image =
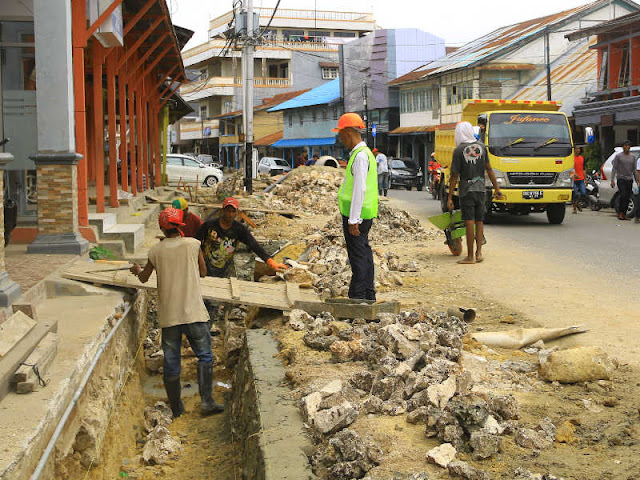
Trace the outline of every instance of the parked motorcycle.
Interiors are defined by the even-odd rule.
[[[600,181],[597,174],[597,170],[593,170],[591,174],[587,174],[586,178],[587,182],[586,181],[587,199],[589,208],[593,211],[598,211],[603,207],[599,202],[599,189]]]

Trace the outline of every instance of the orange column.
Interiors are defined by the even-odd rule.
[[[154,157],[155,160],[154,165],[154,186],[160,186],[161,182],[160,149],[160,143],[159,120],[159,111],[157,108],[158,103],[158,99],[156,99],[153,112],[153,135]]]
[[[87,131],[87,149],[88,153],[87,166],[87,177],[89,185],[95,184],[95,163],[94,159],[95,153],[94,129],[93,100],[93,94],[86,96],[87,110]]]
[[[143,119],[144,117],[142,107],[142,95],[140,83],[138,82],[136,86],[136,90],[135,94],[136,98],[136,138],[137,146],[136,150],[137,158],[136,164],[137,174],[137,192],[143,192],[143,161],[144,163],[143,154],[143,138],[142,134],[143,126]]]
[[[134,95],[134,86],[133,82],[128,82],[128,92],[129,132],[129,163],[131,187],[131,191],[135,196],[137,193],[136,159],[136,119],[138,114],[136,110]],[[132,79],[129,75],[127,79]]]
[[[86,45],[86,5],[85,0],[72,0],[72,42],[74,85],[75,130],[76,152],[82,155],[77,165],[78,203],[78,220],[79,226],[88,226],[88,200],[87,177],[87,145],[85,89],[84,52]]]
[[[150,186],[149,175],[150,168],[149,167],[150,160],[149,123],[149,106],[147,92],[148,84],[146,76],[142,81],[143,85],[143,111],[144,115],[143,119],[144,157],[144,161],[143,172],[147,181],[146,186],[147,190]]]
[[[94,153],[94,163],[96,183],[96,211],[99,213],[105,213],[104,180],[104,113],[103,102],[102,81],[104,54],[104,49],[98,41],[92,41],[93,53],[93,101],[94,141],[95,146]]]
[[[129,163],[127,157],[128,153],[127,148],[127,108],[126,85],[126,76],[125,69],[123,66],[118,73],[118,87],[120,122],[120,153],[119,153],[121,161],[121,187],[123,191],[128,192],[128,165]]]
[[[117,57],[116,52],[111,51],[107,59],[107,101],[108,123],[108,139],[109,151],[108,164],[109,184],[110,198],[109,205],[116,208],[119,207],[117,195],[118,190],[117,167],[117,160],[118,154],[117,147],[116,102],[116,79]]]

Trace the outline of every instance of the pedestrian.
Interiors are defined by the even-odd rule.
[[[376,148],[371,151],[376,157],[377,168],[378,182],[378,193],[380,196],[384,195],[385,197],[388,195],[389,181],[389,175],[388,160],[387,156]]]
[[[233,258],[239,242],[244,243],[250,250],[264,261],[274,270],[281,271],[287,269],[286,265],[275,262],[255,239],[247,227],[236,220],[239,206],[238,200],[232,196],[223,200],[221,215],[204,223],[196,235],[196,239],[200,240],[206,268],[207,275],[215,277],[225,277],[235,276],[235,269],[233,265]]]
[[[485,205],[485,171],[494,187],[494,197],[498,199],[503,197],[488,158],[485,145],[475,138],[472,125],[468,122],[461,122],[456,125],[454,139],[456,147],[453,154],[447,206],[450,212],[454,209],[453,194],[459,179],[459,199],[462,217],[466,228],[467,256],[457,262],[461,264],[472,264],[483,261],[482,248],[484,237],[483,232]],[[474,239],[476,243],[475,258],[474,255]]]
[[[629,220],[626,214],[629,202],[632,192],[633,182],[638,183],[638,176],[636,158],[630,151],[631,147],[631,141],[625,140],[623,144],[623,151],[618,153],[614,158],[612,162],[612,170],[611,189],[616,187],[615,179],[617,178],[617,184],[619,195],[619,200],[617,204],[617,217],[621,220]]]
[[[146,283],[155,268],[157,275],[158,313],[158,324],[162,331],[161,347],[164,354],[163,371],[163,381],[174,418],[179,417],[184,411],[184,406],[181,400],[181,388],[180,379],[182,334],[186,336],[193,351],[198,358],[197,375],[201,404],[201,413],[208,414],[222,412],[225,408],[214,401],[212,396],[213,374],[213,357],[208,322],[209,315],[203,301],[200,285],[200,277],[205,277],[206,269],[199,242],[195,238],[183,237],[179,229],[185,226],[182,211],[169,206],[159,214],[159,225],[165,236],[164,240],[152,246],[149,251],[147,264],[143,269],[135,262],[130,270],[142,283]]]
[[[189,205],[186,199],[180,197],[173,200],[172,207],[181,210],[183,213],[183,222],[185,226],[179,228],[185,237],[195,237],[203,222],[202,218],[198,215],[189,211]]]
[[[314,154],[312,158],[306,161],[305,166],[311,166],[315,165],[319,158],[317,154]]]
[[[582,211],[580,204],[581,198],[586,198],[587,193],[586,188],[584,165],[584,158],[582,155],[582,147],[575,147],[574,162],[574,167],[572,172],[574,181],[573,188],[573,214],[577,214],[577,211]]]
[[[348,294],[349,298],[376,301],[373,256],[368,237],[373,221],[378,212],[378,180],[376,159],[361,137],[361,130],[365,128],[362,118],[357,113],[345,113],[340,117],[337,127],[331,130],[338,133],[341,142],[350,153],[343,183],[338,192],[338,200],[339,210],[342,216],[343,229],[352,275]]]
[[[297,168],[305,165],[308,159],[308,153],[305,149],[296,159],[294,166],[294,168]]]

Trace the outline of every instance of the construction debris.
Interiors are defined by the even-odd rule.
[[[562,328],[542,328],[520,329],[497,332],[476,332],[472,334],[472,338],[488,346],[512,349],[519,349],[539,341],[546,341],[555,339],[574,334],[587,332],[588,330],[581,326],[571,326]]]
[[[580,347],[553,352],[546,358],[541,356],[540,371],[541,376],[547,380],[552,381],[557,381],[561,383],[575,383],[599,380],[609,380],[611,377],[615,368],[614,363],[604,350],[598,347]]]

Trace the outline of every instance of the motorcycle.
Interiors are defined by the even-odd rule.
[[[587,199],[589,208],[593,211],[598,211],[603,207],[599,202],[599,189],[600,181],[597,175],[596,169],[591,174],[587,174],[586,179],[586,183]]]
[[[441,171],[439,168],[434,171],[430,171],[430,180],[429,189],[433,199],[439,200],[440,194],[440,186],[441,176]]]

